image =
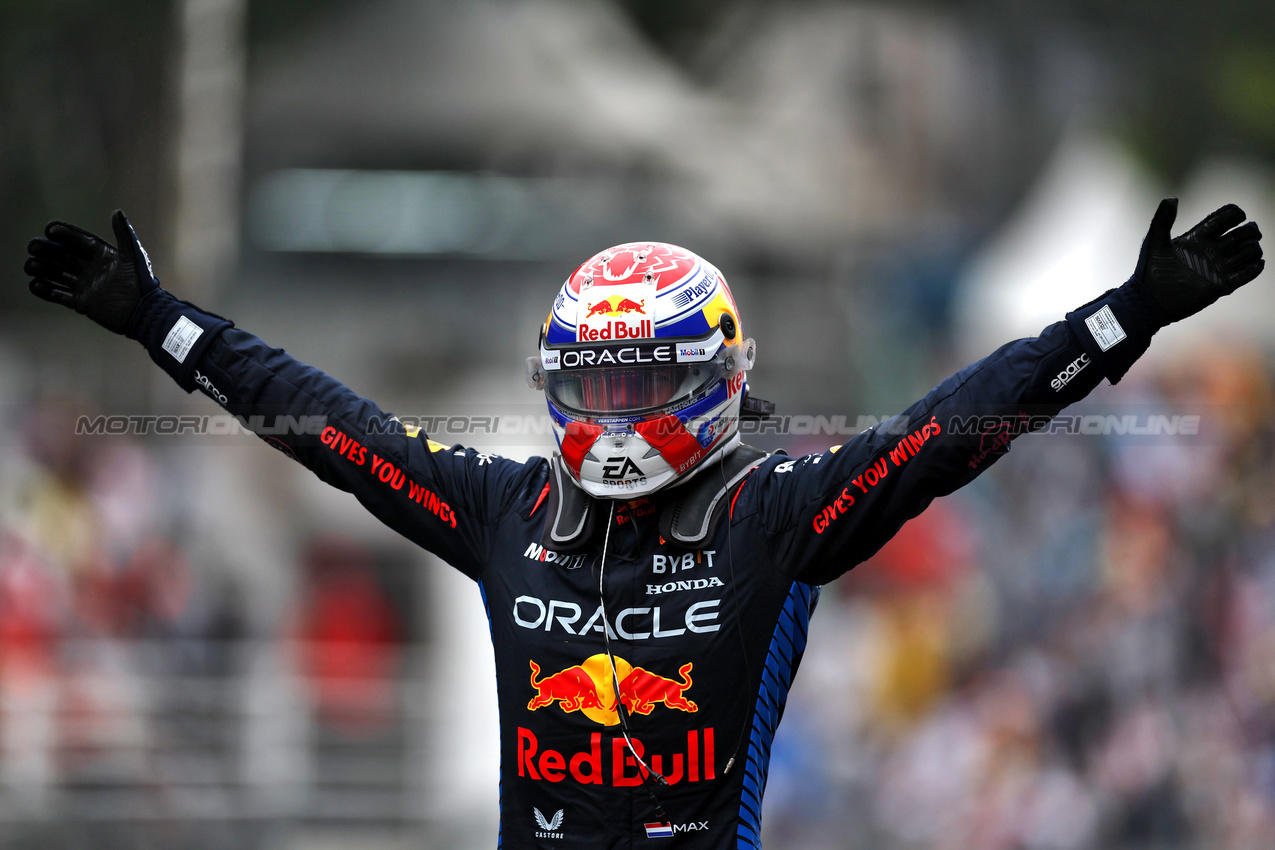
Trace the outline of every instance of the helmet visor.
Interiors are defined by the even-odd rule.
[[[607,415],[637,413],[661,408],[692,397],[717,382],[725,371],[718,361],[626,367],[608,367],[549,371],[546,376],[546,391],[550,399],[559,407],[578,413],[593,415]]]

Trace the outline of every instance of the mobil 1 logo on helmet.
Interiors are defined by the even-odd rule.
[[[581,287],[577,319],[577,338],[580,342],[654,338],[655,299],[656,291],[653,281],[628,284],[588,285]]]

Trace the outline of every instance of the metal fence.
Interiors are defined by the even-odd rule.
[[[217,847],[302,846],[305,833],[358,834],[361,847],[374,835],[422,847],[430,830],[426,816],[429,711],[431,703],[422,673],[426,663],[419,647],[399,653],[392,672],[368,678],[327,678],[305,672],[300,643],[275,641],[211,642],[85,640],[60,643],[54,665],[8,660],[0,666],[0,837],[2,846]]]

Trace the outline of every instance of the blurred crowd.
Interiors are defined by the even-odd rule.
[[[6,407],[6,446],[0,464],[0,843],[7,847],[137,846],[137,821],[171,824],[172,798],[198,774],[212,801],[220,783],[233,777],[233,764],[222,757],[236,746],[236,688],[225,685],[240,667],[238,650],[245,628],[238,586],[193,559],[182,531],[189,518],[169,479],[177,471],[163,454],[132,440],[76,437],[75,416],[91,408],[82,398],[52,397]],[[181,839],[164,827],[168,840]]]
[[[871,560],[825,591],[772,762],[766,817],[768,846],[782,848],[1216,848],[1244,850],[1275,845],[1275,371],[1259,351],[1220,345],[1135,369],[1119,388],[1102,387],[1070,413],[1199,414],[1200,433],[1174,436],[1025,435],[988,475],[929,508]],[[21,450],[6,457],[0,524],[0,783],[3,814],[40,817],[66,789],[121,787],[161,789],[190,779],[163,757],[168,752],[228,751],[220,781],[233,784],[249,733],[234,702],[247,668],[244,646],[289,646],[289,665],[307,681],[301,711],[322,732],[309,740],[380,738],[396,720],[406,623],[366,548],[332,536],[314,537],[297,558],[301,589],[292,609],[256,644],[246,622],[242,590],[227,571],[202,565],[186,551],[189,507],[170,497],[176,452],[158,441],[75,437],[69,412],[84,405],[55,399],[27,410]]]
[[[772,764],[768,825],[774,846],[896,848],[1255,848],[1275,846],[1275,441],[1271,365],[1256,351],[1220,346],[1192,351],[1158,368],[1144,363],[1116,389],[1104,386],[1072,412],[1201,413],[1199,435],[1168,437],[1026,435],[994,471],[951,498],[937,501],[875,557],[825,593]]]
[[[0,843],[10,846],[34,824],[41,841],[76,847],[58,822],[196,822],[211,815],[230,820],[304,813],[315,801],[304,796],[295,807],[270,810],[270,794],[253,794],[252,784],[307,786],[307,770],[329,742],[383,742],[397,728],[405,623],[371,551],[357,543],[330,535],[314,536],[301,546],[295,563],[279,566],[295,572],[298,591],[276,623],[251,627],[245,596],[255,590],[213,552],[197,551],[198,506],[177,495],[189,469],[175,440],[75,435],[75,417],[91,407],[82,398],[33,401],[8,433],[17,439],[0,464],[0,831]],[[280,755],[292,767],[263,773],[261,761]],[[212,846],[202,840],[169,837],[180,846]],[[287,752],[297,742],[311,754],[298,760]],[[122,846],[139,846],[125,831]],[[227,840],[244,847],[242,835]]]

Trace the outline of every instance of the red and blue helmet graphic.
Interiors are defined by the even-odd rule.
[[[580,266],[561,287],[541,333],[539,356],[529,365],[540,374],[532,384],[545,389],[562,462],[591,496],[631,499],[671,485],[737,442],[738,416],[746,385],[745,370],[752,365],[754,345],[743,337],[735,302],[720,271],[685,248],[661,242],[631,242],[602,251]]]

